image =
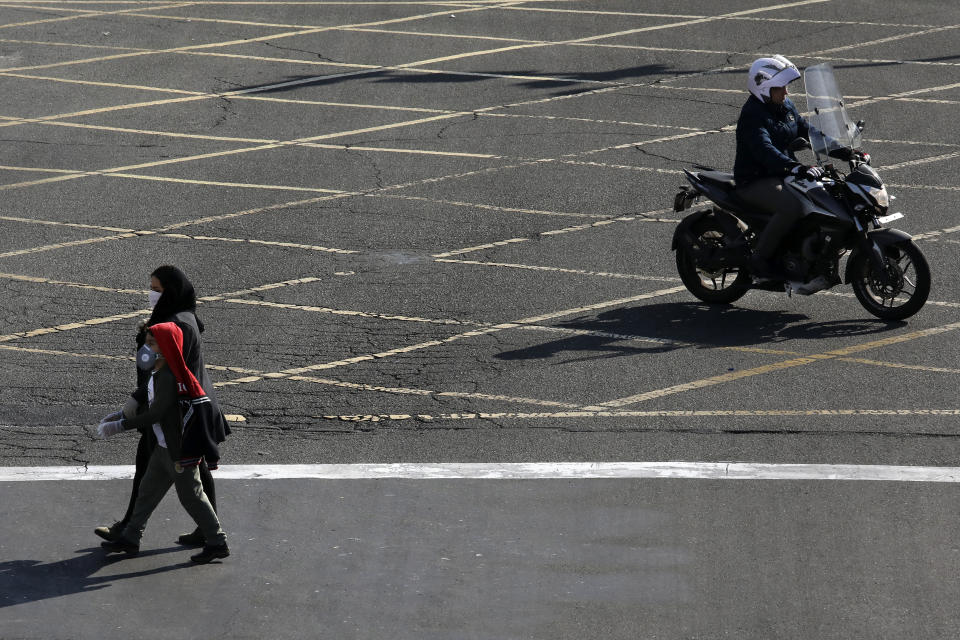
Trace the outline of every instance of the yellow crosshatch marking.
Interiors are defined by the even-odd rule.
[[[697,15],[596,10],[578,4],[537,6],[538,1],[371,2],[367,6],[423,6],[425,13],[356,24],[319,25],[234,19],[229,9],[246,5],[316,7],[349,6],[353,2],[193,2],[148,4],[122,1],[42,0],[1,6],[72,14],[0,25],[0,29],[113,16],[135,25],[139,19],[215,23],[287,30],[253,37],[159,49],[87,44],[7,38],[0,42],[78,49],[99,49],[96,56],[0,69],[0,77],[51,86],[61,85],[168,94],[157,100],[130,102],[30,118],[0,114],[0,128],[28,125],[240,144],[241,148],[205,152],[95,170],[4,165],[0,170],[52,175],[1,185],[0,190],[46,187],[91,176],[210,188],[310,192],[320,196],[198,217],[151,230],[92,224],[66,214],[61,221],[4,213],[0,220],[12,224],[108,232],[103,236],[0,251],[0,258],[27,258],[59,249],[65,250],[154,235],[185,244],[214,243],[265,245],[281,250],[326,252],[348,260],[364,252],[362,247],[334,248],[305,237],[294,242],[222,233],[186,234],[184,228],[260,215],[264,220],[276,211],[353,198],[395,199],[486,213],[587,218],[585,223],[522,235],[518,233],[461,247],[445,246],[429,251],[428,263],[451,270],[473,268],[504,273],[540,272],[558,278],[592,278],[619,281],[678,282],[674,273],[631,273],[629,268],[604,270],[500,259],[494,253],[623,223],[678,222],[669,208],[617,216],[597,211],[558,211],[517,203],[469,202],[440,194],[433,197],[409,193],[413,187],[440,184],[474,176],[491,176],[534,165],[562,165],[627,172],[679,175],[679,169],[589,160],[592,155],[733,132],[732,124],[709,129],[652,121],[633,113],[617,117],[586,117],[583,112],[557,114],[516,112],[518,107],[557,104],[641,86],[665,94],[743,94],[739,88],[671,86],[672,78],[654,85],[553,73],[484,72],[440,67],[493,55],[539,49],[576,47],[584,51],[614,50],[734,56],[736,52],[720,48],[647,47],[642,44],[612,43],[607,39],[724,21],[760,21],[779,9],[813,6],[828,0],[806,0],[714,15]],[[532,404],[563,410],[551,413],[400,413],[326,417],[342,420],[435,420],[639,417],[919,415],[956,416],[954,409],[840,409],[711,411],[632,411],[620,409],[635,403],[825,361],[897,371],[955,375],[960,369],[851,357],[856,353],[953,331],[960,323],[950,323],[814,354],[755,345],[714,347],[660,337],[549,326],[550,320],[682,293],[680,286],[542,314],[507,323],[353,310],[248,297],[277,288],[292,288],[334,277],[314,275],[203,297],[200,303],[266,308],[281,313],[320,313],[371,321],[469,326],[470,331],[336,360],[270,371],[214,364],[212,370],[244,376],[217,384],[227,389],[252,382],[282,380],[363,392]],[[592,405],[491,393],[433,390],[322,378],[307,374],[446,346],[453,342],[513,329],[623,341],[649,342],[676,349],[692,346],[790,358]],[[321,184],[301,186],[207,179],[200,170],[186,177],[143,175],[136,171],[203,160],[229,162],[232,156],[289,147],[302,147],[388,156],[421,155],[454,162],[459,159],[500,160],[507,165],[461,170],[366,190],[347,191]],[[316,135],[307,121],[299,138],[279,139],[178,132],[173,121],[166,129],[110,126],[110,115],[153,107],[184,106],[203,100],[288,104],[322,111],[323,107],[415,113],[406,121],[365,126]],[[330,101],[263,95],[279,89],[291,90],[319,81],[363,79],[382,72],[405,72],[425,78],[447,74],[469,81],[492,80],[566,82],[597,86],[581,93],[533,97],[505,104],[456,109]],[[468,140],[457,149],[435,150],[398,146],[388,137],[406,128],[462,118],[484,119],[492,126],[507,119],[661,129],[657,138],[622,142],[554,157],[514,157],[471,150]],[[331,68],[336,73],[296,78],[234,91],[212,92],[44,75],[30,70],[58,69],[81,76],[83,66],[166,54],[181,55],[192,64],[217,59]],[[222,50],[248,43],[272,43],[330,31],[351,34],[375,33],[415,39],[440,38],[464,43],[465,50],[390,66],[240,54]],[[556,41],[415,30],[419,21],[484,10],[584,16],[630,16],[668,18],[668,22]],[[129,357],[14,346],[7,343],[142,317],[150,312],[143,309],[0,335],[4,351],[127,361]],[[914,31],[795,56],[799,59],[876,63],[892,61],[826,56],[855,48],[950,32],[955,26],[915,25],[849,20],[842,24],[910,28]],[[958,102],[918,96],[957,89],[960,83],[948,83],[885,95],[851,96],[851,107],[887,101],[911,101],[918,105]],[[14,273],[0,273],[0,279],[33,285],[143,296],[144,291]],[[890,163],[881,170],[909,169],[957,158],[949,140],[925,157]],[[915,235],[919,240],[936,241],[960,229],[946,221],[941,229]],[[225,17],[190,17],[191,9],[224,6]],[[958,186],[904,184],[896,187],[956,191]],[[956,61],[908,60],[904,64],[956,66]],[[928,141],[874,140],[878,143],[938,146]],[[947,311],[960,306],[956,301],[929,301],[930,305]],[[353,136],[364,139],[358,144],[337,144],[325,141]],[[73,121],[88,116],[105,116],[100,124]],[[801,22],[840,24],[828,21],[797,19]],[[473,261],[460,256],[484,252]],[[338,266],[337,274],[356,274]],[[381,134],[386,140],[366,141]]]

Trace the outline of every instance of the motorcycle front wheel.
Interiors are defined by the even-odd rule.
[[[705,302],[717,304],[729,304],[740,298],[749,290],[751,279],[744,269],[733,267],[725,267],[717,269],[707,269],[699,265],[688,247],[681,243],[676,249],[676,262],[679,275],[686,288],[696,297]],[[694,247],[706,249],[711,248],[721,248],[725,246],[725,232],[716,220],[706,217],[695,223],[691,230]]]
[[[929,294],[931,283],[930,269],[923,253],[913,241],[884,247],[884,253],[887,273],[885,279],[875,272],[868,255],[861,253],[854,257],[856,261],[852,267],[851,285],[858,300],[865,309],[876,317],[886,320],[902,320],[916,314],[925,303]]]

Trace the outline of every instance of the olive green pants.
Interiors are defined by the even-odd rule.
[[[132,515],[122,535],[132,543],[139,544],[149,518],[172,485],[176,487],[177,494],[181,504],[203,532],[207,545],[217,546],[226,544],[226,536],[221,528],[217,515],[203,490],[197,466],[177,472],[176,466],[166,447],[156,446],[150,458],[146,472],[141,482]]]

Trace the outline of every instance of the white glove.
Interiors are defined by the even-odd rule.
[[[123,431],[122,420],[114,420],[112,421],[105,421],[100,423],[97,429],[99,437],[104,438],[110,437]]]
[[[109,422],[119,420],[123,417],[122,411],[118,411],[109,414],[100,420],[101,423]]]
[[[803,179],[812,180],[818,180],[825,174],[824,170],[818,166],[810,166],[798,165],[793,168],[792,173]]]

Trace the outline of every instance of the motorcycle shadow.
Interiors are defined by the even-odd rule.
[[[500,353],[496,357],[502,360],[545,359],[567,352],[596,352],[590,356],[577,360],[615,357],[647,353],[662,353],[680,349],[754,346],[759,347],[795,340],[817,340],[883,333],[904,326],[906,322],[887,322],[869,319],[814,322],[807,315],[773,310],[768,311],[690,302],[676,302],[615,309],[590,317],[582,317],[555,324],[557,328],[596,332],[589,334],[573,335],[533,346]]]

